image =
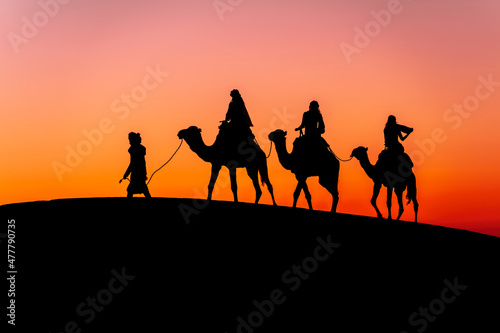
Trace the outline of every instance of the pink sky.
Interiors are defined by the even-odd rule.
[[[212,1],[191,0],[165,1],[70,1],[56,9],[54,0],[41,1],[55,12],[25,44],[12,45],[13,34],[23,37],[24,17],[33,24],[33,16],[44,19],[39,1],[0,1],[0,58],[2,115],[0,152],[5,156],[0,179],[0,203],[6,203],[67,197],[124,196],[125,188],[117,183],[127,166],[127,132],[140,131],[148,151],[147,159],[149,175],[166,160],[178,145],[177,132],[191,125],[201,126],[206,143],[211,143],[217,132],[218,121],[224,118],[231,88],[239,88],[255,125],[253,130],[266,153],[269,148],[267,133],[276,126],[288,130],[289,149],[302,114],[312,99],[318,100],[327,126],[325,137],[338,155],[345,158],[359,145],[368,146],[372,163],[383,146],[382,129],[389,114],[395,114],[400,122],[416,129],[404,144],[409,154],[422,154],[422,142],[427,142],[436,128],[442,129],[446,139],[427,154],[415,170],[419,192],[422,222],[458,227],[500,235],[497,216],[500,160],[492,154],[500,150],[499,119],[500,89],[497,85],[475,110],[453,122],[444,120],[446,110],[474,95],[482,77],[500,83],[500,3],[496,1],[362,1],[234,0],[232,10],[218,13]],[[197,158],[186,146],[166,169],[156,175],[149,188],[154,196],[173,197],[202,197],[207,185],[210,166]],[[370,201],[372,185],[356,161],[341,165],[339,212],[374,216]],[[81,131],[95,129],[103,119],[109,119],[113,127],[81,162],[59,178],[54,171],[53,162],[64,163],[68,146],[74,149],[86,138]],[[168,74],[122,119],[113,111],[112,103],[142,84],[148,68]],[[388,24],[371,37],[369,44],[347,59],[340,46],[345,43],[355,46],[356,28],[363,29],[374,22],[373,11],[380,14],[389,8],[398,8],[399,14],[392,14]],[[282,168],[274,152],[268,161],[271,179],[275,186],[279,203],[290,206],[295,182],[293,175]],[[310,179],[313,203],[317,209],[328,209],[331,199],[314,179]],[[250,181],[243,172],[238,179],[242,201],[252,202],[254,193]],[[231,200],[230,187],[224,187],[215,199]],[[386,215],[385,195],[380,195],[379,206]],[[411,219],[409,206],[403,218]],[[262,203],[271,203],[265,194]]]

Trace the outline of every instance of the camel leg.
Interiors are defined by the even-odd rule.
[[[395,191],[397,197],[399,209],[397,220],[401,220],[400,219],[404,211],[403,194],[404,189],[400,189],[398,187]]]
[[[332,196],[332,205],[331,212],[335,214],[337,207],[339,199],[338,186],[338,178],[336,179],[326,179],[320,176],[319,181],[320,185],[321,185],[327,189]]]
[[[382,215],[378,208],[376,204],[376,201],[380,191],[382,184],[380,183],[375,183],[374,186],[373,190],[373,194],[370,203],[371,201],[372,206],[375,208],[377,215],[378,218],[382,218]]]
[[[415,216],[415,223],[417,223],[417,219],[418,209],[419,205],[415,197],[413,200],[413,201]]]
[[[274,206],[278,206],[277,205],[275,201],[273,190],[273,187],[269,179],[267,164],[263,164],[265,165],[259,169],[260,175],[263,183],[264,182],[265,183],[271,196],[272,200]]]
[[[305,196],[306,199],[310,210],[313,210],[312,204],[311,195],[308,189],[308,187],[306,181],[304,181],[303,184],[303,188]]]
[[[277,206],[277,203],[276,203],[274,195],[273,190],[272,184],[271,184],[269,179],[265,180],[264,181],[264,182],[266,185],[270,193],[272,200],[274,206]]]
[[[237,189],[236,170],[238,169],[234,168],[230,168],[232,169],[229,169],[230,173],[231,191],[232,189],[234,200],[234,202],[238,203]]]
[[[308,189],[308,187],[306,181],[307,178],[301,179],[300,179],[296,177],[298,181],[296,189],[294,192],[294,198],[293,207],[295,208],[299,197],[300,195],[301,190],[304,190],[304,192],[306,199],[308,203],[309,209],[313,210],[312,206],[311,195]]]
[[[255,203],[256,205],[258,203],[262,194],[262,189],[261,191],[260,186],[258,178],[258,171],[257,169],[247,168],[247,173],[252,180],[252,182],[256,192],[256,196]]]
[[[412,200],[413,202],[415,217],[415,223],[417,223],[417,218],[419,205],[417,201],[417,192],[415,175],[413,173],[412,176],[408,179],[407,190],[408,205]]]
[[[336,213],[336,210],[338,205],[339,199],[339,195],[338,190],[336,185],[330,192],[332,195],[332,206],[331,211],[332,213]]]
[[[392,198],[393,188],[389,187],[387,187],[387,201],[388,215],[388,219],[391,220],[392,220],[391,207],[392,209]]]
[[[296,188],[293,195],[293,206],[291,207],[295,208],[299,197],[302,190],[302,183],[299,181],[297,184]]]
[[[210,201],[212,197],[212,195],[214,188],[215,183],[218,177],[219,172],[221,168],[221,166],[219,165],[212,164],[211,175],[210,181],[208,187],[208,195],[207,200]]]

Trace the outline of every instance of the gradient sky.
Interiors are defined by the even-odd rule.
[[[318,101],[326,123],[325,137],[339,157],[347,159],[355,146],[366,146],[373,164],[383,146],[383,128],[388,115],[395,114],[399,122],[416,129],[403,144],[415,163],[421,222],[472,230],[499,236],[500,159],[495,156],[500,150],[500,114],[500,2],[493,0],[344,1],[328,0],[169,0],[165,1],[95,0],[73,0],[61,5],[54,0],[0,0],[0,73],[1,129],[0,204],[74,197],[126,196],[126,184],[117,184],[129,162],[127,132],[141,132],[149,175],[169,158],[179,144],[176,132],[193,124],[201,128],[206,144],[214,142],[219,120],[224,118],[232,89],[239,88],[255,126],[253,130],[266,154],[270,144],[266,134],[278,127],[288,131],[288,146],[290,150],[297,126],[311,99]],[[149,187],[153,196],[204,198],[211,168],[184,145],[172,162],[155,176]],[[375,216],[369,202],[373,184],[355,160],[341,164],[339,212]],[[281,167],[274,150],[267,163],[278,203],[291,207],[295,176]],[[312,177],[309,182],[315,209],[330,210],[331,196]],[[240,201],[253,202],[254,189],[244,171],[238,177]],[[227,170],[222,170],[214,200],[232,200]],[[67,163],[68,149],[84,151],[86,155]],[[386,217],[385,189],[378,200],[380,209]],[[127,106],[121,97],[133,93],[138,99]],[[58,176],[53,165],[65,165],[68,169]],[[402,218],[412,220],[412,207],[408,206]],[[261,203],[272,202],[265,189]],[[90,145],[84,132],[95,134]],[[157,80],[148,76],[151,71],[158,71]],[[101,125],[107,133],[96,134]],[[299,206],[307,207],[303,196]],[[398,209],[394,198],[393,211]]]

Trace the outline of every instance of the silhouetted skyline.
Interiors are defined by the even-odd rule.
[[[95,196],[117,197],[126,195],[126,184],[116,185],[129,161],[127,136],[130,131],[142,133],[147,151],[148,176],[167,160],[179,144],[178,131],[196,124],[210,145],[217,134],[216,122],[224,119],[231,89],[239,88],[248,109],[257,141],[267,155],[269,148],[268,134],[278,128],[288,132],[289,151],[302,115],[310,101],[319,100],[326,129],[323,136],[340,158],[347,158],[356,146],[369,147],[368,156],[374,164],[384,145],[381,130],[389,115],[394,114],[400,123],[416,129],[404,142],[405,150],[413,161],[419,189],[419,221],[500,235],[496,197],[500,184],[500,174],[485,171],[480,156],[490,156],[500,139],[496,126],[500,94],[496,40],[500,39],[499,3],[458,0],[401,2],[388,17],[388,1],[343,2],[323,1],[314,4],[301,0],[291,5],[285,0],[252,4],[234,1],[221,16],[210,2],[195,8],[186,2],[156,2],[140,3],[112,0],[101,3],[93,2],[61,4],[53,17],[37,2],[13,1],[1,14],[5,47],[0,64],[4,78],[2,105],[4,144],[0,150],[13,161],[2,166],[0,203],[8,203],[68,197]],[[153,196],[204,198],[208,179],[206,167],[185,145],[165,169],[157,173],[148,187]],[[361,195],[371,184],[356,161],[342,164],[341,173],[358,180],[344,185],[341,176],[338,212],[374,215],[373,207]],[[281,205],[293,206],[294,175],[280,166],[273,149],[268,165],[276,201]],[[315,210],[331,210],[331,197],[319,186],[309,186]],[[241,201],[254,202],[253,183],[241,181],[238,185]],[[234,200],[229,185],[216,196],[221,200]],[[488,163],[488,170],[500,169],[500,161],[493,157]],[[263,195],[259,202],[272,205],[271,196]],[[344,50],[347,43],[355,51],[346,57]],[[306,200],[298,200],[297,207],[307,207]],[[16,47],[12,43],[13,34],[20,36]]]

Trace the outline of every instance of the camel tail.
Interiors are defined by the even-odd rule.
[[[414,174],[412,172],[412,175],[408,178],[407,189],[407,193],[406,197],[408,201],[407,200],[407,205],[411,203],[409,202],[413,202],[414,205],[417,204],[416,196],[417,194],[416,182],[416,178]]]
[[[259,169],[260,178],[261,182],[261,186],[264,187],[265,187],[265,180],[268,180],[268,173],[267,166],[266,164],[263,168]]]
[[[261,186],[264,187],[266,183],[270,182],[269,181],[269,177],[268,172],[267,162],[264,154],[264,158],[263,163],[261,163],[258,169],[260,177],[261,182]]]

